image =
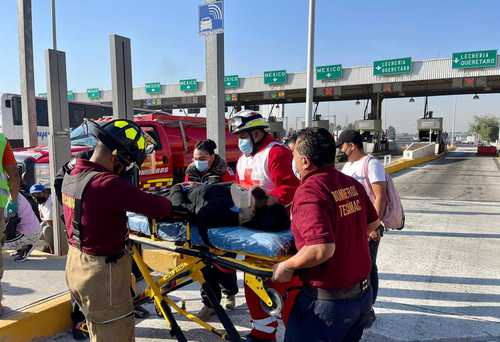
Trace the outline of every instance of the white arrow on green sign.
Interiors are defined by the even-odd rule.
[[[455,69],[478,68],[489,68],[497,66],[497,50],[482,50],[484,51],[479,51],[461,52],[453,53],[452,58],[452,68]]]
[[[97,100],[101,98],[101,92],[99,88],[91,88],[87,89],[87,97],[92,100]]]
[[[403,74],[408,74],[412,72],[412,61],[410,56],[405,58],[394,59],[375,61],[373,63],[373,76],[385,76]]]
[[[189,79],[185,80],[180,80],[180,90],[186,92],[194,92],[198,90],[198,81],[195,79]]]
[[[337,80],[342,78],[342,66],[343,65],[340,64],[336,65],[330,65],[320,66],[316,67],[316,79],[319,81],[325,80],[323,81],[332,80]]]
[[[275,71],[268,71],[264,72],[264,83],[270,85],[278,85],[286,83],[288,78],[286,70],[277,70]]]
[[[145,86],[145,90],[147,94],[160,94],[161,92],[161,84],[158,82],[154,82],[152,83],[146,83]]]
[[[240,86],[240,79],[238,75],[230,75],[224,77],[224,87],[227,89],[232,89],[239,88]]]

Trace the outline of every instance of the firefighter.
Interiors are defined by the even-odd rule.
[[[279,203],[288,206],[292,201],[295,191],[299,184],[299,180],[294,174],[292,168],[292,154],[289,148],[273,139],[272,135],[267,132],[268,122],[256,111],[244,110],[237,113],[230,121],[231,133],[238,135],[238,147],[243,154],[237,162],[237,183],[246,188],[261,187],[269,195],[268,204]],[[276,317],[270,316],[262,309],[259,298],[250,288],[245,285],[245,295],[252,322],[252,330],[248,338],[249,341],[275,341],[278,322]],[[293,299],[300,282],[297,277],[288,283],[282,284],[274,284],[270,281],[265,286],[275,288],[286,300],[281,315],[284,322],[286,323]]]
[[[146,142],[140,128],[131,121],[119,119],[111,121],[102,126],[96,125],[93,133],[97,140],[95,149],[90,160],[77,159],[75,166],[69,175],[64,176],[62,187],[62,199],[69,246],[66,269],[66,281],[72,295],[83,311],[88,325],[91,341],[134,341],[134,308],[130,290],[131,278],[131,258],[127,247],[128,233],[126,212],[130,211],[157,218],[166,217],[170,214],[171,204],[168,199],[145,193],[119,176],[131,167],[140,167],[146,156],[145,149]]]

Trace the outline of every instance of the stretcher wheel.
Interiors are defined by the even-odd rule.
[[[267,292],[273,303],[272,307],[267,306],[261,299],[259,302],[261,307],[264,312],[271,316],[280,316],[283,306],[283,299],[279,292],[273,288],[269,288],[268,287]]]

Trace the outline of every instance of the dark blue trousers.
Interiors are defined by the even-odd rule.
[[[342,300],[320,300],[310,295],[306,289],[303,289],[297,297],[288,322],[285,337],[285,342],[355,342],[361,339],[372,304],[372,290],[370,289],[358,298]]]

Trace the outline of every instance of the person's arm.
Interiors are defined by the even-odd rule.
[[[142,214],[148,217],[159,218],[169,217],[171,210],[171,203],[167,198],[150,194],[117,177],[113,177],[108,181],[110,182],[109,187],[105,187],[110,191],[115,191],[117,203],[113,204],[124,209],[124,210]]]
[[[385,210],[387,203],[387,197],[386,182],[384,181],[382,182],[378,182],[372,183],[373,194],[375,195],[374,206],[377,212],[379,217],[383,217],[385,212]]]
[[[300,239],[304,244],[295,255],[287,260],[276,265],[274,271],[273,279],[279,282],[286,282],[291,278],[295,270],[314,267],[323,263],[330,259],[333,255],[335,250],[334,237],[334,229],[331,225],[330,209],[325,199],[313,189],[301,189],[294,199],[293,218],[294,234],[300,234]]]
[[[10,189],[11,198],[13,202],[17,203],[18,194],[19,194],[21,180],[18,172],[15,158],[11,147],[9,143],[7,142],[4,152],[2,161],[4,169],[7,175]]]
[[[268,163],[268,169],[271,180],[275,185],[275,188],[271,191],[270,195],[277,199],[280,204],[287,205],[292,201],[295,192],[300,182],[293,172],[292,167],[292,155],[289,149],[283,146],[273,146],[269,152]]]
[[[381,222],[379,219],[376,220],[368,224],[368,232],[371,236],[372,231],[373,232],[380,226]]]

